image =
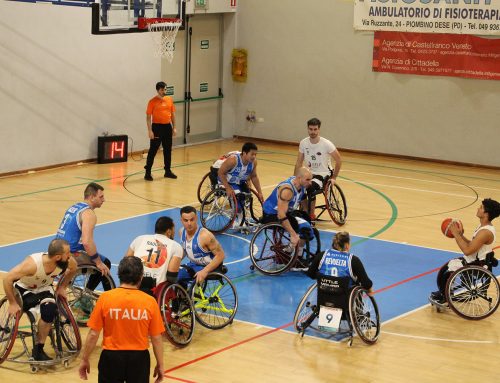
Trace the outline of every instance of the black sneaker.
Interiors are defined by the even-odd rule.
[[[153,178],[151,174],[150,173],[146,173],[144,177],[145,180],[148,181],[153,181]]]
[[[40,350],[36,347],[32,349],[32,356],[35,361],[49,361],[54,360],[48,356],[44,351],[43,349]]]
[[[177,174],[176,176],[173,172],[169,171],[166,171],[164,175],[165,178],[168,178],[177,179]]]
[[[443,304],[446,302],[445,298],[441,292],[439,291],[435,291],[430,294],[430,299],[436,302],[437,303]]]

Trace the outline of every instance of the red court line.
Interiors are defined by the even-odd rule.
[[[174,380],[175,380],[186,383],[195,383],[197,382],[189,380],[173,377],[174,376],[165,375],[164,373],[164,378],[168,378]]]
[[[294,324],[292,322],[270,330],[258,335],[249,338],[231,345],[215,351],[192,360],[184,363],[175,367],[174,367],[164,371],[167,373],[189,365],[208,358],[212,356],[241,345],[251,341],[270,334],[290,326]]]
[[[169,369],[163,373],[167,373],[179,369],[223,352],[264,336],[268,335],[293,325],[293,322],[291,322],[276,328],[270,330],[258,335],[252,337],[207,354]],[[374,291],[374,295],[375,294],[379,293],[411,281],[433,273],[439,270],[441,268],[439,267],[428,271],[411,277],[393,284]]]
[[[388,286],[384,287],[373,292],[375,294],[379,293],[384,291],[395,287],[408,282],[433,273],[439,270],[442,267],[439,267],[428,271],[411,277]]]

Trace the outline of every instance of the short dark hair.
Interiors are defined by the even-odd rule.
[[[118,268],[118,275],[120,283],[124,283],[134,285],[138,285],[142,278],[144,270],[143,264],[141,259],[135,256],[125,256],[120,262]]]
[[[490,198],[489,198],[482,200],[482,203],[484,207],[484,212],[488,213],[489,221],[491,221],[496,218],[500,215],[500,203],[497,201]]]
[[[84,192],[84,199],[86,199],[92,196],[95,196],[99,190],[103,191],[104,189],[105,188],[96,183],[92,182],[93,183],[88,184],[85,189]]]
[[[244,153],[248,153],[252,150],[258,151],[257,145],[251,142],[247,142],[243,144],[241,151]]]
[[[161,81],[156,83],[156,88],[157,92],[159,90],[167,87],[167,84],[165,82]]]
[[[60,255],[64,253],[64,246],[69,246],[69,244],[66,240],[59,238],[55,239],[53,239],[50,243],[48,247],[48,252],[49,258],[51,258],[56,255]]]
[[[157,220],[155,224],[155,233],[158,234],[165,234],[166,231],[174,228],[174,223],[172,219],[170,217],[166,216],[162,216],[157,219]]]
[[[318,126],[320,129],[321,125],[321,121],[319,119],[315,118],[311,118],[311,119],[307,121],[307,125],[308,127],[311,126]]]
[[[197,210],[192,206],[185,206],[180,209],[180,215],[185,214],[193,213],[197,214]]]

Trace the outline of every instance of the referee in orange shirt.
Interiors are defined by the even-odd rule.
[[[155,157],[160,146],[163,145],[164,168],[165,172],[163,177],[176,179],[177,177],[171,170],[171,161],[172,137],[176,135],[175,120],[175,106],[171,97],[165,95],[167,83],[159,81],[156,85],[157,95],[150,100],[147,107],[146,118],[148,133],[150,140],[150,146],[145,167],[145,174],[144,179],[148,181],[153,181],[151,171]]]
[[[136,257],[126,257],[121,260],[118,269],[118,274],[120,281],[120,287],[103,293],[99,298],[88,322],[89,331],[83,351],[79,372],[80,378],[86,380],[90,369],[89,357],[96,345],[100,332],[104,328],[102,350],[98,365],[98,383],[145,383],[149,382],[150,368],[150,355],[148,349],[148,335],[150,336],[157,365],[154,370],[155,382],[162,382],[164,369],[162,334],[165,330],[158,305],[155,299],[138,289],[142,280],[143,272],[142,261]]]

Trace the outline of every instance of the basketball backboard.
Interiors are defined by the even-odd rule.
[[[142,17],[149,18],[158,18],[163,17],[176,18],[184,20],[186,12],[186,5],[192,2],[183,0],[100,0],[100,2],[92,4],[92,34],[128,33],[149,31],[139,27],[138,19]]]

